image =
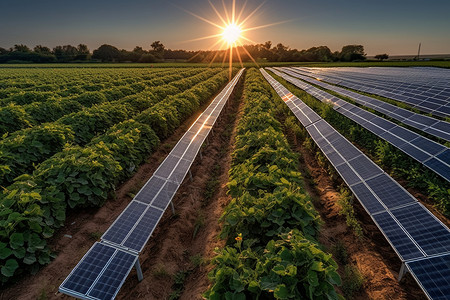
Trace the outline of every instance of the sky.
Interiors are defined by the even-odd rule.
[[[148,50],[153,41],[159,40],[169,49],[208,50],[218,38],[196,41],[190,40],[219,33],[219,29],[189,14],[185,9],[217,23],[221,22],[207,0],[173,0],[169,1],[139,0],[79,0],[75,1],[59,0],[0,0],[0,47],[8,48],[16,44],[25,44],[31,47],[39,44],[52,48],[58,45],[70,45],[86,44],[91,51],[103,44],[110,44],[122,49],[132,50],[136,45]],[[257,43],[270,41],[274,44],[280,43],[299,50],[322,45],[328,46],[332,51],[341,50],[342,46],[350,44],[362,44],[368,56],[387,52],[390,55],[412,55],[417,53],[418,43],[422,43],[421,54],[450,54],[450,0],[379,0],[375,1],[359,0],[267,0],[246,24],[247,28],[281,22],[285,23],[246,32],[246,36]],[[243,16],[248,15],[264,1],[262,0],[248,0]],[[223,15],[222,0],[210,0]],[[240,10],[246,0],[236,0],[236,11]],[[230,11],[232,0],[223,0]]]

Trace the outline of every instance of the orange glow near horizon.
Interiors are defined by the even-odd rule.
[[[238,14],[236,14],[236,0],[232,0],[230,11],[226,5],[224,0],[222,0],[223,12],[222,15],[210,0],[208,0],[211,7],[221,22],[217,23],[187,10],[180,8],[193,16],[219,29],[220,33],[187,41],[188,42],[219,38],[208,50],[213,50],[213,48],[219,45],[219,50],[217,50],[210,64],[211,65],[219,55],[220,51],[226,50],[222,62],[223,65],[229,56],[229,78],[231,81],[233,57],[233,48],[235,48],[236,54],[242,68],[243,66],[240,50],[241,48],[248,57],[259,67],[259,66],[255,60],[244,46],[243,41],[249,42],[253,44],[258,44],[243,34],[246,32],[264,28],[287,22],[287,21],[247,28],[246,25],[249,20],[258,12],[267,0],[263,2],[255,9],[248,14],[244,15],[244,12],[247,5],[247,0],[243,4]],[[200,52],[194,56],[195,58]]]

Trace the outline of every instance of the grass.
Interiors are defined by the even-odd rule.
[[[171,276],[168,272],[163,265],[159,264],[158,264],[152,272],[155,277],[160,278],[167,278],[171,277]]]
[[[89,233],[90,238],[96,241],[98,241],[102,235],[102,233],[97,231]]]
[[[190,275],[192,271],[188,270],[189,271],[178,271],[174,276],[174,283],[172,287],[173,290],[168,299],[170,300],[174,300],[179,299],[184,289],[184,285],[186,278]]]
[[[352,265],[346,265],[344,269],[344,274],[342,280],[342,290],[344,294],[344,296],[348,299],[352,299],[354,295],[362,289],[364,284],[366,280],[364,276],[361,273],[356,266]]]
[[[433,67],[450,68],[450,61],[386,61],[382,62],[374,61],[368,61],[364,62],[259,62],[257,66],[252,62],[245,62],[243,66],[247,68],[251,67],[287,66],[299,66],[322,67],[405,67]],[[0,64],[0,68],[159,68],[188,67],[208,67],[210,63],[190,63],[186,62],[154,63],[103,63],[91,62],[89,63],[63,63],[41,64]],[[213,63],[211,67],[223,67],[227,68],[229,66],[221,63]],[[234,63],[233,66],[240,67],[240,63]]]

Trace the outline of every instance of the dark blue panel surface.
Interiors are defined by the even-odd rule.
[[[120,245],[125,238],[131,231],[136,223],[145,211],[147,207],[146,205],[133,200],[116,220],[113,225],[109,227],[105,234],[102,236],[102,240],[113,242]]]
[[[371,214],[372,214],[383,211],[386,209],[384,207],[381,203],[374,195],[364,184],[365,183],[359,183],[350,187],[355,196],[356,196],[366,209],[370,215]]]
[[[427,152],[433,156],[447,149],[446,147],[442,145],[430,140],[420,136],[415,139],[410,142],[410,143],[423,150]]]
[[[418,203],[409,206],[393,210],[392,212],[399,222],[411,236],[426,253],[428,255],[433,255],[448,252],[450,251],[450,233],[446,227],[444,226],[432,216],[428,210]]]
[[[383,203],[390,209],[398,206],[416,202],[417,200],[414,198],[406,191],[396,182],[390,177],[386,173],[371,179],[366,182],[369,186]]]
[[[88,294],[89,296],[100,299],[114,299],[115,297],[136,261],[137,257],[126,252],[118,251],[91,290]]]
[[[423,254],[392,217],[388,212],[383,212],[383,213],[372,215],[381,230],[386,236],[402,258],[405,260],[423,257],[425,256]]]
[[[160,190],[164,185],[166,181],[165,179],[158,178],[154,176],[152,176],[148,182],[145,185],[139,192],[136,196],[135,199],[139,201],[147,204],[151,203]]]
[[[365,156],[361,155],[356,158],[349,161],[348,162],[350,165],[358,174],[362,179],[366,180],[375,176],[383,173],[383,172],[375,163]]]
[[[349,167],[347,163],[345,163],[341,165],[335,167],[338,172],[348,185],[350,186],[361,181],[361,180],[353,170]]]
[[[441,161],[434,158],[431,158],[431,159],[425,162],[424,164],[435,172],[442,176],[444,178],[448,181],[450,181],[450,167]]]
[[[82,259],[63,283],[60,288],[66,289],[82,294],[86,294],[91,286],[97,278],[101,272],[113,255],[117,249],[100,243],[95,243],[94,245]]]
[[[448,300],[450,297],[450,255],[446,255],[417,261],[409,262],[407,264],[411,272],[417,279],[430,298],[434,300]]]
[[[133,249],[139,252],[141,251],[146,242],[150,237],[153,232],[163,213],[161,210],[151,207],[150,206],[144,215],[132,232],[127,238],[124,242],[123,245],[128,248]]]

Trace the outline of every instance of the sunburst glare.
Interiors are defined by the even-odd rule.
[[[204,17],[198,15],[181,7],[180,8],[197,18],[219,29],[220,33],[190,40],[185,42],[198,41],[208,39],[217,39],[217,41],[210,46],[208,50],[215,50],[214,48],[218,46],[218,49],[211,60],[210,65],[214,62],[222,51],[223,57],[222,63],[224,64],[228,57],[229,65],[229,76],[231,81],[233,58],[233,48],[241,66],[243,68],[243,64],[241,54],[246,54],[257,66],[258,64],[244,46],[244,41],[254,44],[258,44],[243,34],[246,32],[268,27],[287,22],[285,21],[269,24],[260,25],[255,27],[246,27],[246,26],[254,15],[259,11],[266,1],[263,2],[251,12],[246,13],[247,0],[245,1],[240,9],[238,14],[236,14],[236,0],[230,1],[231,8],[227,8],[225,0],[222,0],[223,12],[222,14],[210,0],[208,1],[211,7],[221,22],[216,22]],[[197,53],[192,59],[197,56],[200,52]],[[245,53],[240,53],[241,50]]]

